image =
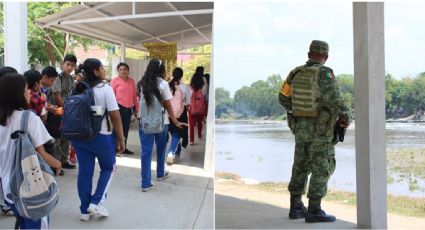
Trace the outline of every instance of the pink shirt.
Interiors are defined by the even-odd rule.
[[[131,108],[134,106],[136,111],[135,112],[137,113],[139,106],[136,91],[136,87],[135,82],[130,76],[127,80],[123,80],[121,77],[117,76],[117,77],[113,78],[111,82],[111,85],[116,97],[118,104],[127,108]]]

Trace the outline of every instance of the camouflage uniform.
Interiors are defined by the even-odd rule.
[[[310,58],[305,65],[296,68],[290,72],[279,93],[279,101],[285,107],[288,112],[288,125],[294,134],[296,143],[291,180],[288,189],[291,194],[291,203],[301,203],[301,197],[305,192],[308,175],[311,174],[309,189],[307,196],[310,200],[310,204],[317,201],[320,206],[320,199],[326,195],[327,187],[327,183],[335,168],[335,153],[333,141],[333,129],[338,118],[344,120],[347,125],[351,122],[351,112],[349,108],[345,106],[340,96],[337,84],[332,69],[322,65],[317,61]],[[291,92],[290,87],[294,78],[300,69],[310,66],[315,66],[320,67],[318,81],[320,95],[318,103],[318,117],[291,116],[292,107]],[[310,47],[310,52],[327,55],[328,51],[327,43],[320,41],[313,41]]]

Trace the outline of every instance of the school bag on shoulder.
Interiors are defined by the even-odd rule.
[[[141,112],[140,121],[140,127],[145,134],[150,134],[159,133],[163,131],[164,125],[164,111],[162,103],[158,100],[156,96],[152,95],[152,101],[150,105],[147,105],[147,103],[143,94],[141,94],[140,101],[140,105],[139,107]]]
[[[202,94],[201,90],[193,90],[190,106],[190,113],[193,115],[203,115],[205,114],[206,106],[204,95]]]
[[[101,128],[102,121],[104,117],[108,117],[107,111],[106,109],[103,115],[97,115],[95,110],[94,112],[90,106],[95,106],[94,94],[93,89],[88,83],[84,81],[80,81],[75,88],[67,98],[64,103],[64,112],[61,130],[61,135],[66,138],[70,140],[79,140],[88,141],[93,139],[100,132]],[[108,124],[108,131],[109,129],[109,121]]]
[[[15,156],[10,176],[10,182],[11,192],[6,196],[13,201],[15,206],[18,211],[19,215],[27,219],[38,220],[45,216],[55,208],[58,201],[58,187],[51,169],[36,151],[32,143],[29,135],[27,131],[28,123],[28,119],[30,110],[24,111],[21,119],[20,130],[16,131],[12,134],[12,139],[15,139],[14,152]]]
[[[183,112],[184,111],[183,98],[183,93],[181,90],[179,85],[177,83],[175,86],[175,91],[173,96],[171,100],[171,104],[173,109],[173,112],[176,118],[179,118]]]

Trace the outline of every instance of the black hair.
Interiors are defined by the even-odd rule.
[[[5,74],[14,73],[18,73],[16,69],[12,67],[8,66],[3,66],[5,67],[1,67],[0,70],[0,77],[7,75]]]
[[[81,65],[79,66],[79,70],[82,75],[82,76],[86,82],[91,86],[89,87],[93,87],[102,81],[95,73],[96,72],[93,71],[98,70],[101,68],[102,64],[100,60],[95,58],[89,58],[84,61],[83,65]]]
[[[202,75],[204,74],[204,67],[202,66],[198,66],[195,71],[195,74]]]
[[[46,67],[42,70],[41,75],[42,76],[46,75],[49,78],[56,78],[58,75],[58,73],[55,68],[51,66],[48,66]]]
[[[82,70],[84,65],[83,64],[79,64],[75,69],[74,71],[75,75],[77,75],[81,73],[81,69]]]
[[[65,56],[63,61],[64,63],[68,61],[75,63],[74,64],[78,63],[77,62],[77,59],[75,55],[73,54],[69,54],[65,55]]]
[[[175,93],[176,87],[175,85],[179,83],[183,76],[183,70],[181,68],[177,67],[173,70],[172,76],[173,74],[173,78],[170,82],[169,85],[171,89],[173,96]]]
[[[204,84],[204,79],[203,81],[204,73],[203,75],[204,69],[204,67],[200,66],[198,66],[191,80],[191,81],[190,85],[196,90],[198,90],[202,88]]]
[[[7,121],[14,111],[17,110],[28,109],[29,106],[24,96],[25,92],[25,87],[27,84],[25,79],[22,75],[15,73],[10,73],[5,75],[0,78],[0,125],[5,126],[7,125]]]
[[[125,66],[127,69],[128,71],[129,69],[129,68],[128,64],[122,62],[118,64],[117,67],[117,71],[121,66]]]
[[[152,96],[156,96],[159,101],[162,101],[162,97],[159,90],[157,82],[157,77],[159,77],[163,78],[163,72],[165,72],[165,68],[160,60],[156,59],[152,59],[148,64],[146,71],[145,71],[144,75],[137,85],[137,90],[140,97],[143,93],[143,95],[146,101],[147,105],[151,104],[153,100]],[[164,71],[161,71],[161,70],[163,66]]]
[[[29,90],[30,89],[34,89],[37,83],[40,84],[40,81],[42,77],[42,75],[36,70],[31,69],[31,70],[26,71],[23,75],[28,85]]]

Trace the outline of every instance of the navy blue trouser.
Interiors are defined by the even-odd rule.
[[[114,135],[108,135],[98,134],[92,141],[71,141],[76,151],[79,166],[77,182],[78,192],[81,203],[80,210],[82,214],[88,214],[87,209],[91,203],[98,205],[99,203],[103,203],[106,198],[108,189],[112,179],[115,168],[116,159],[115,156],[115,139]],[[95,159],[97,158],[101,171],[99,176],[95,192],[92,196],[92,183],[95,166]]]

